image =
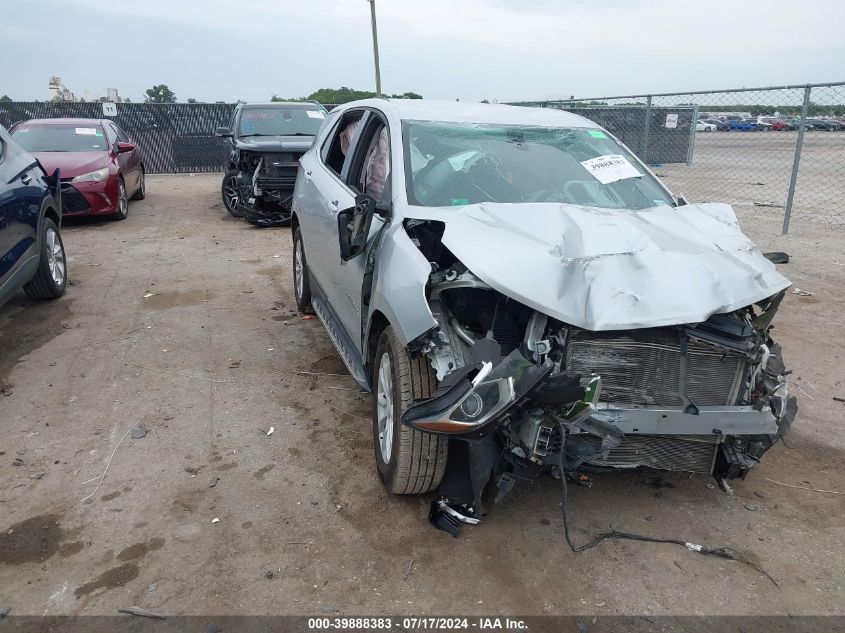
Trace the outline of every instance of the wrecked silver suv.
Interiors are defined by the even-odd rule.
[[[492,481],[500,496],[547,471],[566,477],[584,471],[643,468],[711,474],[721,480],[743,476],[789,428],[797,407],[789,392],[779,348],[770,338],[771,322],[789,283],[740,230],[733,210],[726,204],[688,204],[674,197],[635,156],[608,132],[582,117],[561,111],[502,106],[373,99],[334,109],[302,162],[293,200],[294,284],[299,310],[317,313],[355,380],[373,395],[373,431],[378,474],[394,494],[438,491],[431,518],[474,523],[480,518],[481,491]]]

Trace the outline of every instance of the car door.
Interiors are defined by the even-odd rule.
[[[7,256],[10,249],[10,229],[9,225],[12,208],[15,203],[14,183],[9,182],[13,175],[9,154],[11,150],[5,131],[0,129],[0,288],[10,274],[11,260],[7,261]]]
[[[129,190],[134,192],[140,185],[142,156],[140,147],[116,124],[112,124],[117,135],[117,142],[132,143],[137,148],[127,153],[128,157],[126,162],[127,168],[130,172],[134,183]],[[130,187],[128,183],[126,187]]]
[[[0,132],[0,142],[2,142],[2,157],[0,157],[0,280],[5,281],[22,265],[31,257],[37,255],[37,225],[40,212],[44,186],[41,170],[33,156],[24,151],[4,132]]]
[[[323,296],[334,317],[339,318],[349,300],[334,279],[340,260],[337,216],[339,211],[354,206],[356,193],[346,184],[346,179],[362,122],[366,119],[366,110],[354,109],[343,113],[320,148],[305,154],[301,160],[301,183],[296,194],[297,216],[300,222],[310,277],[317,284],[311,291]]]
[[[347,185],[355,195],[366,194],[374,198],[377,203],[389,204],[391,193],[390,172],[390,149],[388,128],[385,120],[376,111],[371,111],[369,116],[361,123],[357,140],[345,180]],[[367,315],[362,292],[368,259],[367,252],[373,244],[373,239],[386,222],[375,215],[371,223],[364,252],[346,261],[340,258],[339,242],[335,242],[335,265],[332,277],[339,299],[337,314],[348,335],[356,344],[361,345],[363,329]]]
[[[131,197],[137,186],[135,180],[135,175],[131,166],[131,156],[132,152],[126,152],[122,153],[118,152],[116,144],[120,139],[116,125],[108,121],[104,125],[111,151],[118,165],[126,186],[127,196]]]

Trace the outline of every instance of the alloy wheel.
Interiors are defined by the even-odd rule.
[[[294,256],[294,265],[295,287],[296,295],[299,299],[303,296],[304,286],[304,267],[302,247],[302,239],[296,240]]]
[[[227,178],[224,184],[223,189],[224,198],[227,205],[230,210],[235,210],[239,200],[239,196],[237,188],[236,176],[232,176]]]
[[[61,288],[64,284],[66,273],[66,266],[64,253],[58,233],[52,228],[48,228],[46,234],[46,240],[48,265],[52,279],[57,288]]]
[[[393,386],[392,369],[389,355],[386,351],[382,356],[379,368],[376,399],[377,405],[377,424],[379,448],[382,460],[387,465],[392,455],[392,450],[394,423]]]
[[[128,201],[127,199],[125,185],[122,180],[120,180],[118,189],[119,199],[118,203],[119,205],[119,212],[121,216],[126,217],[128,214]]]

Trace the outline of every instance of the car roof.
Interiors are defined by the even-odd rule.
[[[57,124],[74,125],[102,125],[104,120],[100,119],[82,118],[45,118],[43,119],[32,119],[22,122],[22,124],[57,125]]]
[[[315,102],[310,102],[307,101],[303,102],[280,102],[258,103],[251,103],[239,104],[238,107],[242,109],[246,109],[255,107],[268,108],[266,107],[293,108],[302,108],[306,109],[323,108],[322,104]]]
[[[418,99],[368,99],[345,104],[344,109],[350,106],[373,106],[392,113],[402,120],[457,122],[491,124],[557,127],[587,127],[594,128],[599,126],[588,119],[572,113],[554,108],[542,108],[494,104],[472,103]]]

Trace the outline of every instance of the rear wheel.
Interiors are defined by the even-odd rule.
[[[31,299],[55,299],[65,294],[67,279],[67,268],[65,254],[58,227],[50,218],[44,218],[42,232],[42,242],[38,269],[32,280],[24,286],[24,291]]]
[[[128,216],[128,199],[124,180],[122,176],[119,176],[118,187],[118,208],[114,215],[115,219],[120,220],[125,220]]]
[[[143,200],[145,197],[145,171],[142,167],[139,178],[139,182],[138,187],[136,191],[130,199],[134,201],[139,200]]]
[[[401,423],[401,415],[416,400],[431,397],[437,386],[433,369],[425,357],[411,359],[389,325],[381,334],[375,358],[373,381],[373,430],[376,460],[379,477],[391,492],[397,494],[419,494],[432,491],[439,485],[445,471],[448,451],[448,439],[440,436],[421,432]]]
[[[237,205],[239,202],[239,196],[237,182],[238,170],[230,170],[225,173],[221,187],[221,193],[224,205],[228,213],[234,217],[240,217],[237,211]]]

